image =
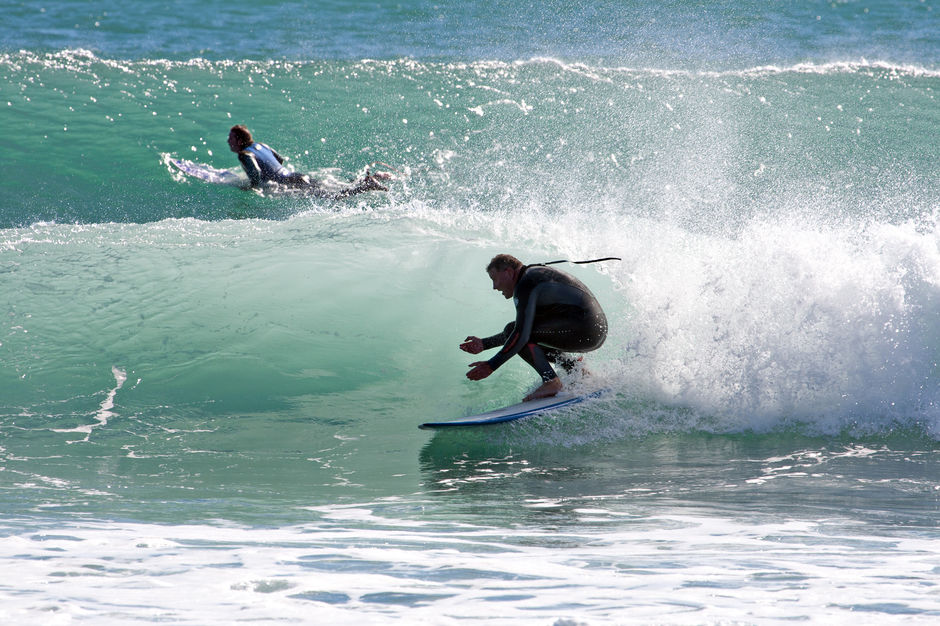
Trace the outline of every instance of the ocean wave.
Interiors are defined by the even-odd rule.
[[[123,59],[100,54],[86,48],[68,48],[56,51],[32,51],[0,52],[0,64],[16,66],[22,63],[38,64],[49,69],[84,69],[94,64],[129,73],[141,68],[155,67],[164,69],[189,68],[207,71],[235,70],[244,71],[276,71],[291,72],[302,68],[335,66],[413,72],[440,71],[486,71],[520,69],[530,67],[554,67],[566,73],[576,74],[597,81],[608,82],[616,75],[643,75],[667,77],[758,77],[785,74],[821,74],[884,73],[906,77],[933,78],[940,76],[940,69],[922,64],[862,58],[823,62],[806,61],[789,64],[767,64],[715,70],[661,67],[645,65],[629,66],[600,63],[546,56],[536,56],[509,61],[487,59],[452,61],[436,61],[404,57],[393,59],[363,58],[356,60],[290,59],[218,59],[195,57],[186,59],[148,58]]]

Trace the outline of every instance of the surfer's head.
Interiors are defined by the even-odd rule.
[[[520,260],[509,254],[499,254],[492,258],[486,268],[487,273],[493,270],[501,271],[507,269],[520,269],[524,266]]]
[[[512,298],[516,284],[523,268],[523,263],[513,256],[506,254],[499,254],[492,259],[487,266],[486,270],[493,283],[493,289],[501,292],[507,299]]]
[[[230,130],[228,141],[231,151],[236,152],[240,152],[253,143],[253,139],[249,130],[243,125],[235,125]]]

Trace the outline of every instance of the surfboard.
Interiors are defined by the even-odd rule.
[[[183,159],[172,158],[168,158],[167,162],[176,168],[181,172],[189,176],[209,183],[238,186],[245,185],[246,181],[238,174],[230,170],[215,168],[211,166]]]
[[[216,168],[205,164],[173,157],[167,154],[162,159],[170,166],[171,174],[175,171],[211,184],[217,184],[249,189],[249,183],[247,178],[236,171]],[[345,184],[327,177],[325,181],[319,181],[320,184],[311,187],[305,186],[286,186],[274,184],[267,184],[261,189],[254,190],[264,195],[314,197],[321,198],[330,198],[341,197],[341,193],[347,185],[354,184],[360,181],[351,181]],[[382,180],[394,179],[394,175],[384,172],[387,176],[377,176]],[[378,162],[371,165],[379,165],[397,171],[383,163]],[[174,174],[174,178],[181,180],[182,176]]]
[[[508,422],[561,409],[601,395],[606,390],[600,390],[584,395],[579,395],[563,392],[553,397],[534,400],[517,404],[452,421],[438,422],[427,422],[419,425],[420,429],[432,430],[454,428],[486,426]]]

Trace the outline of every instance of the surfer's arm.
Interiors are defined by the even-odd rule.
[[[490,337],[483,338],[481,339],[482,349],[485,350],[491,349],[505,344],[510,334],[510,330],[508,330],[512,325],[506,330]]]
[[[504,344],[512,331],[514,327],[514,322],[510,322],[503,331],[492,336],[484,338],[480,338],[475,336],[469,336],[459,345],[460,349],[471,354],[477,354],[483,351],[498,347]]]
[[[493,348],[503,344],[514,327],[514,323],[510,323],[503,332],[497,334],[486,338],[481,338],[474,336],[469,336],[460,346],[461,349],[471,354],[477,354],[485,350]],[[479,361],[470,364],[470,370],[466,373],[467,378],[474,381],[483,379],[492,374],[495,369],[488,361]]]
[[[251,154],[247,152],[238,152],[238,158],[242,166],[249,178],[251,187],[261,187],[264,181],[263,173],[255,157]]]
[[[530,291],[517,292],[518,301],[517,308],[517,318],[512,329],[499,352],[487,362],[493,372],[510,358],[518,353],[529,340],[533,325],[540,284]]]

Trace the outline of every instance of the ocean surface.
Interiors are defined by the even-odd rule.
[[[0,624],[457,624],[579,626],[610,624],[932,624],[940,621],[940,9],[938,0],[465,2],[140,2],[0,1],[0,315]],[[484,430],[434,433],[416,427],[518,402],[538,381],[518,358],[476,384],[463,377],[472,358],[456,348],[467,335],[492,335],[513,318],[512,304],[493,291],[484,266],[501,251],[530,263],[616,256],[622,261],[559,266],[588,284],[605,307],[611,332],[603,348],[586,356],[590,377],[564,379],[575,390],[608,388],[607,394],[566,410]],[[389,191],[338,200],[254,192],[186,177],[171,164],[176,159],[242,174],[225,138],[237,122],[289,158],[292,167],[338,187],[379,161],[395,170]]]

